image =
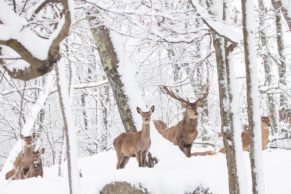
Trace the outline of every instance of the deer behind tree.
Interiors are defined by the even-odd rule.
[[[262,117],[261,118],[261,123],[262,141],[262,150],[265,150],[267,147],[269,135],[269,128],[271,124],[271,120],[270,117],[266,117],[264,116]],[[243,151],[249,151],[250,147],[250,134],[248,129],[247,126],[241,134],[242,144]],[[224,147],[220,149],[219,152],[224,153],[225,153],[225,151]]]
[[[142,126],[142,130],[138,132],[131,132],[123,133],[116,137],[114,140],[113,144],[115,148],[117,156],[117,169],[119,169],[124,168],[128,161],[130,157],[136,157],[139,167],[144,167],[145,165],[146,156],[150,147],[151,143],[150,134],[150,127],[151,115],[154,111],[155,106],[152,106],[148,112],[144,112],[138,107],[137,106],[137,111],[141,116],[143,121]]]
[[[183,119],[173,126],[168,128],[164,122],[160,120],[154,120],[154,124],[159,133],[165,138],[174,144],[178,146],[183,153],[188,157],[191,157],[191,150],[193,142],[197,137],[198,133],[197,127],[198,123],[198,110],[197,112],[198,107],[203,105],[203,100],[207,97],[208,93],[208,87],[206,88],[206,92],[199,98],[194,102],[192,103],[180,97],[167,87],[162,85],[160,88],[162,91],[164,93],[181,102],[182,103],[182,107],[186,109]],[[203,155],[202,153],[198,155]]]

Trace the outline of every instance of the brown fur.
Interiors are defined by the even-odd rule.
[[[116,164],[117,169],[119,169],[124,168],[128,161],[130,157],[136,157],[139,167],[144,167],[145,165],[146,156],[150,147],[151,143],[150,134],[150,125],[151,115],[154,111],[154,106],[152,106],[149,112],[145,112],[141,111],[141,109],[137,107],[137,112],[142,116],[143,122],[142,126],[142,130],[138,132],[133,132],[123,133],[116,137],[114,140],[113,144],[115,148],[117,156],[117,166]]]
[[[198,123],[198,114],[197,109],[198,107],[203,105],[202,100],[203,100],[207,97],[208,93],[208,87],[206,88],[206,92],[204,93],[202,97],[201,97],[193,103],[191,103],[180,97],[168,88],[165,86],[161,86],[161,90],[168,95],[177,100],[181,102],[183,107],[186,109],[185,113],[184,118],[175,125],[173,127],[167,128],[167,126],[163,121],[159,120],[154,120],[154,124],[159,133],[165,138],[171,142],[175,145],[177,145],[180,149],[187,157],[191,157],[191,150],[193,142],[197,137],[198,135],[197,127]]]
[[[43,152],[44,154],[44,148],[41,149],[36,151],[33,151],[33,157],[32,162],[29,173],[28,174],[28,178],[41,176],[42,178],[43,176],[43,168],[42,157],[41,159]]]
[[[271,121],[269,117],[261,117],[261,121],[262,139],[262,150],[265,150],[267,148],[269,133],[269,127],[271,123]],[[242,143],[243,151],[249,151],[250,147],[250,134],[248,128],[246,127],[244,131],[241,133]],[[225,153],[225,148],[223,147],[217,152]]]
[[[31,136],[26,136],[25,138],[22,134],[20,137],[24,140],[25,144],[24,143],[23,151],[19,153],[15,160],[13,165],[13,169],[7,172],[5,176],[7,180],[8,179],[12,178],[12,180],[16,180],[21,179],[28,178],[28,173],[30,169],[32,161],[33,156],[33,152],[32,145],[34,139],[36,135],[34,132]]]

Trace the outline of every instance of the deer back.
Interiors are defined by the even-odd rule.
[[[140,140],[141,133],[135,132],[126,132],[128,133],[123,133],[118,136],[114,141],[114,146],[117,152],[120,152],[127,156],[133,156],[136,152],[137,142],[139,138]]]

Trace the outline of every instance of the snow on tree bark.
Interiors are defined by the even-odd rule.
[[[128,98],[124,92],[124,85],[121,80],[120,75],[118,71],[118,65],[119,61],[117,55],[115,51],[109,34],[109,30],[104,25],[100,25],[96,27],[91,26],[91,29],[100,58],[103,69],[105,72],[108,80],[113,92],[118,108],[120,115],[122,121],[126,131],[133,131],[133,132],[137,131],[133,121],[132,113],[130,107],[128,103]]]
[[[242,8],[243,31],[244,43],[244,54],[246,70],[247,96],[247,108],[249,125],[250,139],[250,157],[252,180],[252,190],[253,194],[264,193],[263,186],[262,156],[262,142],[261,144],[262,139],[260,119],[259,98],[258,88],[257,71],[257,63],[254,38],[255,26],[253,12],[253,1],[249,0],[241,0]]]
[[[272,72],[272,64],[270,59],[269,58],[268,50],[267,45],[267,33],[264,28],[259,31],[260,45],[261,43],[260,51],[262,56],[262,60],[264,68],[265,74],[265,83],[266,83],[268,87],[272,87],[275,83],[276,81]],[[275,95],[271,93],[267,93],[267,103],[269,114],[269,115],[273,115],[274,119],[272,119],[272,129],[276,129],[274,131],[275,133],[277,129],[279,124],[278,121],[278,112],[276,108],[276,95]],[[264,18],[267,12],[263,1],[259,0],[258,4],[259,6],[259,18],[260,26],[265,26],[265,18]]]
[[[230,79],[228,74],[230,73],[228,68],[231,63],[231,54],[233,49],[236,45],[232,43],[217,35],[216,32],[212,31],[212,35],[214,40],[214,45],[216,57],[218,80],[220,106],[221,126],[221,130],[223,138],[223,142],[226,153],[227,164],[228,168],[229,186],[229,193],[236,194],[241,192],[240,185],[237,168],[238,160],[242,158],[237,158],[236,150],[238,151],[240,143],[235,142],[237,135],[234,131],[235,124],[233,120],[234,114],[236,113],[235,108],[230,106],[233,105],[233,99],[232,99],[233,95],[230,96]],[[215,14],[219,15],[219,13],[216,13],[215,8],[216,6],[213,0],[210,4],[211,11]],[[228,5],[224,0],[223,7],[224,12],[228,11]],[[225,12],[224,15],[224,20],[225,18]]]
[[[287,108],[287,98],[286,94],[287,92],[285,89],[287,85],[286,76],[286,62],[284,50],[285,50],[284,39],[284,37],[283,18],[281,17],[284,12],[283,9],[281,12],[281,1],[272,0],[272,4],[275,9],[276,26],[277,42],[278,55],[279,57],[277,65],[278,65],[279,76],[280,96],[280,109],[279,107],[280,112],[286,110]],[[277,111],[276,117],[277,116],[274,120],[278,122],[277,126],[275,127],[276,131],[276,132],[280,132],[281,130],[279,122],[278,113]],[[280,13],[283,12],[282,14]]]
[[[234,50],[237,44],[233,43],[226,38],[224,43],[225,57],[225,61],[227,81],[227,86],[229,98],[229,124],[231,133],[232,149],[230,155],[235,163],[234,166],[234,172],[235,180],[234,184],[236,189],[239,189],[238,193],[246,193],[246,183],[244,182],[245,178],[243,167],[242,143],[241,140],[241,126],[239,121],[239,117],[238,113],[239,111],[237,106],[238,102],[238,94],[236,91],[237,85],[236,87],[235,69],[236,63],[234,57],[235,57]],[[232,23],[231,16],[232,18],[231,11],[231,5],[228,0],[223,1],[224,20],[228,23]]]
[[[66,79],[66,74],[65,65],[63,64],[59,64],[56,66],[57,84],[57,85],[59,96],[60,105],[63,119],[64,127],[64,133],[66,141],[67,155],[68,174],[70,194],[78,194],[80,193],[79,182],[79,173],[77,159],[77,141],[75,132],[74,121],[71,108],[71,101],[69,96],[68,83]]]

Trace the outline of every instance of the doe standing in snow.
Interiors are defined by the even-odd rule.
[[[114,139],[113,144],[115,148],[117,156],[117,169],[119,169],[124,168],[128,161],[130,157],[136,157],[139,167],[144,167],[145,165],[146,155],[151,145],[150,132],[150,127],[151,115],[154,111],[155,107],[153,105],[148,112],[143,112],[138,106],[137,108],[137,112],[141,115],[143,123],[142,124],[142,130],[138,132],[131,132],[123,133],[118,136]]]

